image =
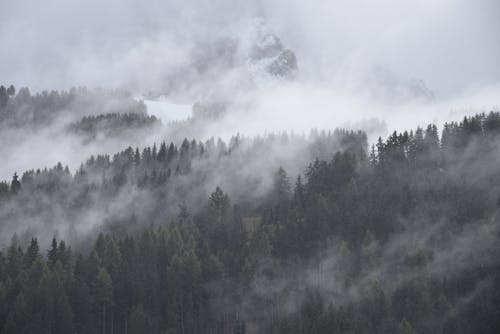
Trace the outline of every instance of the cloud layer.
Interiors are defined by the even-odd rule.
[[[471,2],[462,0],[416,1],[385,0],[374,3],[361,0],[313,1],[230,1],[226,0],[152,1],[145,2],[136,0],[114,1],[71,1],[53,0],[41,6],[27,0],[0,3],[0,72],[4,81],[18,85],[29,85],[37,89],[63,88],[75,85],[129,86],[145,89],[157,86],[162,77],[183,63],[200,41],[209,41],[221,34],[237,28],[242,21],[257,16],[263,16],[278,34],[298,55],[303,77],[315,81],[351,81],[358,71],[378,64],[404,76],[422,78],[440,95],[454,94],[471,85],[487,85],[500,81],[498,32],[500,28],[500,5],[494,0]]]

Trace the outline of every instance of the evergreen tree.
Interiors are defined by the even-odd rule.
[[[39,256],[39,247],[38,242],[36,238],[32,238],[29,246],[24,258],[24,264],[26,268],[30,268],[33,263]]]
[[[21,188],[21,184],[19,180],[18,179],[17,173],[14,173],[14,175],[11,184],[11,191],[13,194],[17,194]]]
[[[48,252],[47,256],[49,268],[53,269],[58,259],[58,246],[56,238],[54,237],[52,240],[51,247]]]
[[[11,85],[7,88],[6,93],[7,91],[7,95],[11,96],[9,97],[14,97],[16,92],[15,87],[12,85]]]
[[[9,95],[6,88],[2,85],[0,87],[0,110],[6,107],[7,104],[9,100]]]

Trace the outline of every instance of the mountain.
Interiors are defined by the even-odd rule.
[[[294,79],[298,71],[298,62],[295,53],[284,45],[284,44],[263,19],[254,19],[239,23],[208,39],[197,41],[189,54],[186,64],[165,75],[164,85],[150,95],[165,95],[171,98],[193,103],[202,100],[221,99],[264,87],[271,84]]]
[[[193,115],[213,118],[214,115],[221,115],[237,102],[238,97],[251,95],[251,93],[294,80],[298,73],[298,61],[294,51],[286,47],[279,37],[272,30],[264,19],[259,18],[240,22],[230,27],[223,32],[206,40],[201,40],[197,42],[188,56],[188,61],[173,72],[168,72],[165,77],[163,86],[154,91],[147,94],[139,94],[149,104],[154,104],[159,111],[156,115],[161,117],[170,112],[172,104],[183,105],[193,105]]]
[[[297,59],[295,53],[291,50],[286,48],[282,43],[279,37],[274,34],[266,24],[264,20],[255,20],[251,26],[250,35],[251,46],[247,52],[247,67],[251,75],[254,82],[258,85],[266,84],[270,82],[282,80],[289,80],[294,78],[298,70]]]
[[[398,75],[386,68],[379,66],[375,66],[368,73],[366,77],[367,83],[372,89],[374,97],[389,102],[402,102],[414,100],[429,101],[433,101],[435,98],[435,94],[427,85],[424,80],[417,78]]]

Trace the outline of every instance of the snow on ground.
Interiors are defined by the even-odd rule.
[[[192,116],[192,105],[186,104],[175,103],[169,100],[163,96],[158,97],[160,98],[153,99],[142,97],[138,98],[146,104],[147,108],[148,114],[153,115],[160,119],[164,124],[174,121],[184,120]]]

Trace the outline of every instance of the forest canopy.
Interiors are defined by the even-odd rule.
[[[369,147],[365,133],[339,129],[332,132],[312,132],[309,137],[284,133],[258,138],[233,137],[229,142],[212,139],[205,142],[186,139],[179,144],[163,142],[142,148],[130,147],[113,155],[90,156],[74,174],[61,164],[49,169],[29,170],[0,185],[0,211],[2,236],[23,224],[28,228],[22,234],[16,233],[0,253],[0,327],[2,333],[114,333],[261,333],[497,333],[500,329],[499,211],[500,197],[499,151],[500,113],[492,112],[466,117],[461,121],[446,123],[440,134],[436,125],[395,133]],[[243,168],[257,158],[299,146],[309,153],[303,167],[289,164],[288,168],[268,164],[266,172],[244,173]],[[254,187],[269,174],[269,187]],[[99,120],[99,116],[81,121],[80,126]],[[91,219],[94,223],[92,229],[81,232]],[[62,237],[41,232],[58,231]]]

